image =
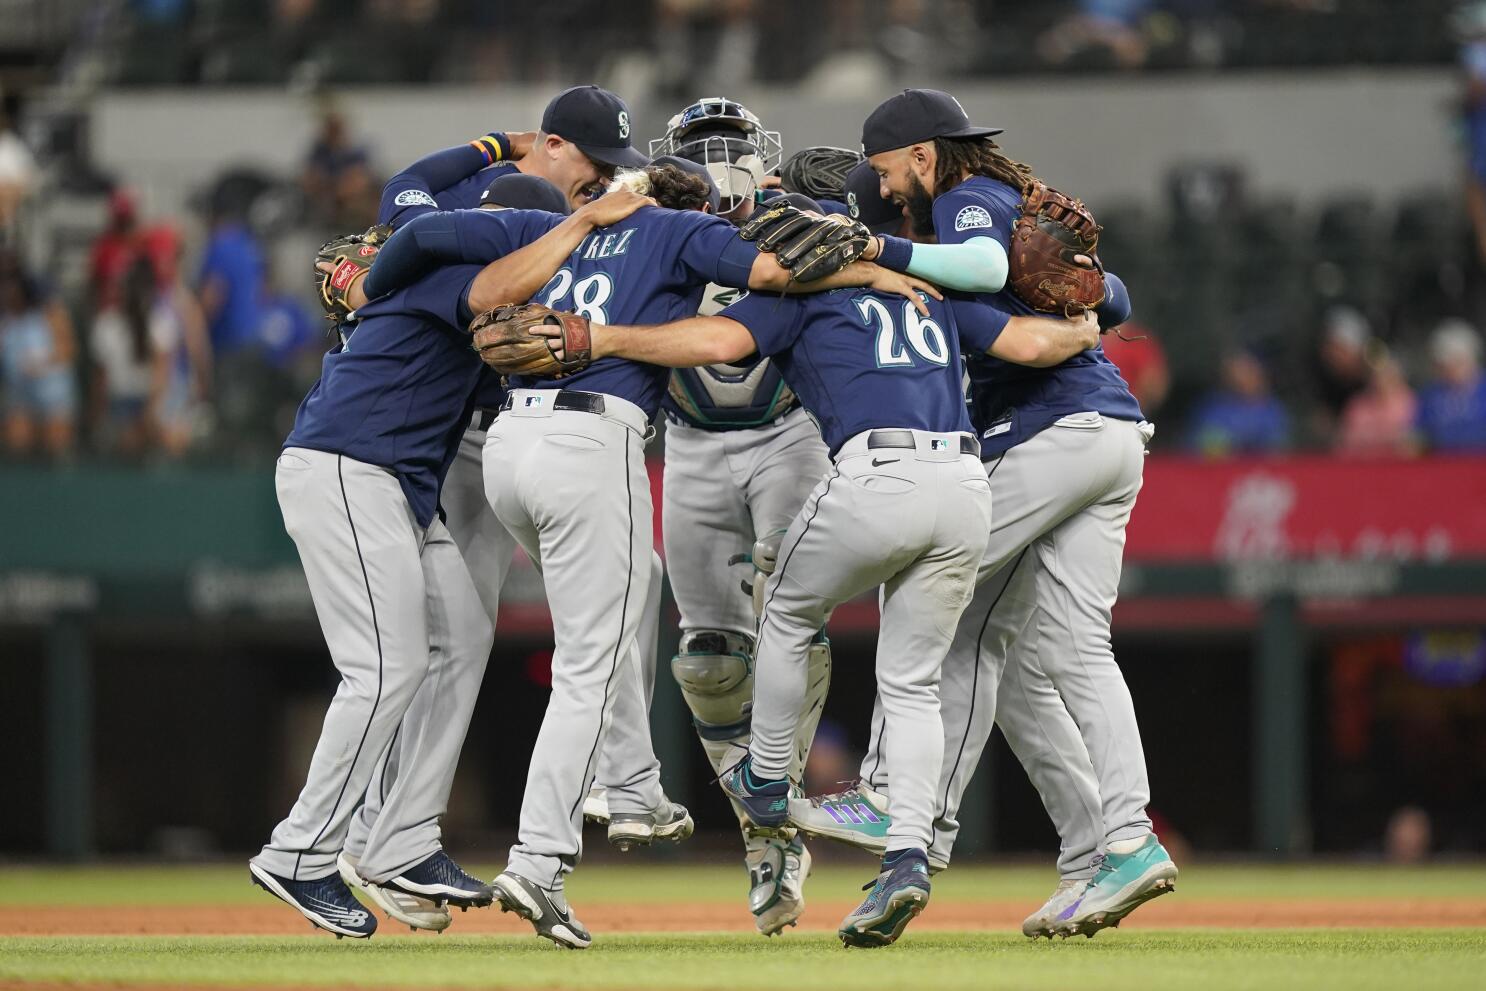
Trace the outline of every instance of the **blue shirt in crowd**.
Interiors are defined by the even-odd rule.
[[[264,277],[263,253],[255,238],[244,224],[231,222],[215,228],[206,246],[200,279],[200,283],[216,282],[223,293],[220,307],[212,316],[208,329],[215,354],[226,354],[254,343],[258,333],[261,314],[261,289]]]
[[[1430,448],[1437,451],[1486,451],[1486,376],[1480,376],[1474,383],[1464,386],[1454,386],[1435,382],[1419,392],[1417,420],[1418,430]]]
[[[1283,405],[1272,396],[1250,399],[1226,393],[1218,393],[1203,402],[1194,412],[1189,424],[1189,446],[1196,452],[1216,456],[1231,454],[1272,452],[1284,449],[1289,441],[1289,417]]]

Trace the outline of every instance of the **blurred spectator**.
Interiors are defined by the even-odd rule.
[[[1366,387],[1352,396],[1343,411],[1335,445],[1338,453],[1355,456],[1409,455],[1417,450],[1414,428],[1417,411],[1417,401],[1399,363],[1387,352],[1380,352],[1373,360],[1371,377]]]
[[[1425,810],[1417,806],[1410,805],[1398,809],[1389,817],[1383,839],[1384,856],[1392,864],[1418,864],[1429,859],[1433,834],[1433,826],[1431,818]]]
[[[1461,320],[1447,320],[1433,332],[1430,343],[1430,352],[1435,374],[1434,381],[1420,392],[1417,428],[1428,447],[1437,451],[1486,451],[1486,381],[1481,372],[1481,340],[1474,327]]]
[[[8,453],[25,457],[39,448],[50,458],[61,459],[71,452],[75,435],[76,399],[74,364],[76,345],[72,324],[63,304],[23,272],[14,254],[0,255],[0,380],[3,384],[5,417],[4,436]]]
[[[1192,418],[1189,428],[1189,445],[1193,450],[1211,457],[1221,457],[1233,454],[1276,452],[1287,446],[1289,439],[1289,419],[1284,407],[1272,394],[1268,374],[1258,357],[1247,351],[1236,351],[1227,355],[1222,362],[1222,388],[1200,403]]]
[[[275,368],[287,370],[293,367],[301,356],[311,352],[320,353],[324,342],[323,321],[316,320],[296,296],[279,288],[270,269],[266,274],[262,295],[262,307],[258,343],[268,364]]]
[[[1373,338],[1369,322],[1361,312],[1350,306],[1337,306],[1329,309],[1324,316],[1321,337],[1315,356],[1315,373],[1321,403],[1331,417],[1339,416],[1350,399],[1368,385],[1371,372],[1368,360],[1369,347]]]
[[[1466,143],[1467,187],[1467,206],[1473,228],[1479,263],[1486,267],[1486,3],[1477,2],[1465,5],[1456,12],[1454,22],[1456,32],[1462,43],[1460,57],[1465,78],[1462,109]]]
[[[377,197],[380,191],[370,169],[367,151],[352,140],[345,118],[335,109],[326,109],[322,114],[316,138],[307,155],[300,180],[312,217],[339,230],[366,228],[375,218]]]
[[[136,203],[132,193],[119,187],[109,197],[107,225],[95,240],[91,248],[89,263],[89,286],[92,308],[97,311],[116,305],[123,276],[138,249],[136,237],[138,224]]]
[[[100,314],[92,340],[93,396],[105,438],[122,454],[137,455],[155,447],[174,457],[184,452],[192,436],[191,403],[206,377],[204,338],[188,304],[184,302],[178,283],[162,285],[155,261],[147,255],[138,256],[125,274],[119,306]]]
[[[215,199],[211,207],[210,232],[204,253],[198,284],[200,303],[206,317],[212,351],[220,356],[254,343],[261,319],[261,292],[265,268],[264,256],[256,238],[243,219],[242,212],[245,208],[224,196]]]
[[[1125,338],[1112,334],[1105,335],[1100,343],[1104,353],[1116,365],[1147,418],[1152,418],[1165,402],[1171,382],[1164,350],[1154,333],[1147,327],[1137,324],[1126,324],[1119,329]]]
[[[1141,22],[1154,7],[1154,0],[1079,0],[1075,14],[1057,23],[1038,39],[1038,49],[1044,59],[1053,64],[1062,64],[1092,49],[1103,49],[1108,51],[1118,66],[1129,69],[1140,67],[1147,60],[1148,46],[1141,29]]]
[[[4,109],[0,111],[0,230],[13,231],[20,209],[35,187],[37,176],[37,163],[31,151],[15,130],[15,102],[7,98]]]

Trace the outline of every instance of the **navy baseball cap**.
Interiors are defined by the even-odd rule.
[[[546,107],[541,122],[541,130],[576,144],[582,152],[594,161],[612,166],[640,167],[646,164],[647,158],[630,144],[631,118],[627,106],[618,96],[595,85],[585,85],[570,88],[557,95]]]
[[[848,215],[868,227],[874,234],[895,233],[903,223],[902,209],[890,200],[881,197],[879,176],[867,161],[862,161],[852,168],[846,176],[844,196]]]
[[[938,138],[967,138],[988,137],[1001,133],[1002,129],[972,125],[968,116],[958,101],[948,93],[931,89],[907,89],[878,106],[869,116],[863,125],[862,146],[863,154],[869,156]]]
[[[718,214],[720,206],[720,193],[710,173],[702,164],[672,155],[662,155],[652,160],[649,164],[653,166],[670,165],[704,180],[707,184],[709,205],[712,213]]]
[[[540,177],[513,172],[495,178],[482,193],[479,202],[481,207],[493,206],[506,208],[539,210],[566,215],[570,212],[570,205],[566,197],[554,184]]]

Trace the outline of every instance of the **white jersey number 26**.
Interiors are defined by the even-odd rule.
[[[569,268],[560,269],[539,294],[540,302],[553,309],[567,309],[596,323],[607,324],[608,320],[603,306],[613,294],[613,282],[608,274],[599,272],[574,282],[574,274]],[[570,306],[559,305],[570,293],[572,300]]]
[[[932,319],[921,315],[911,302],[904,300],[900,322],[895,319],[887,304],[874,297],[863,297],[855,301],[864,321],[868,326],[877,325],[876,358],[878,367],[912,366],[916,364],[913,354],[934,365],[948,365],[950,351],[943,329]]]

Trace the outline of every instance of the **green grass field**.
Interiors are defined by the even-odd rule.
[[[771,942],[749,934],[603,934],[586,953],[561,952],[530,936],[458,935],[458,921],[450,933],[436,938],[384,932],[368,943],[319,935],[259,937],[0,937],[0,988],[34,983],[218,987],[476,986],[508,988],[632,989],[657,988],[737,989],[816,987],[975,989],[991,988],[1196,989],[1203,991],[1297,988],[1373,989],[1426,988],[1432,991],[1486,987],[1486,929],[1134,929],[1101,933],[1096,939],[1033,943],[1009,931],[909,933],[899,945],[878,951],[845,951],[829,933],[792,933]],[[1234,899],[1290,902],[1384,898],[1425,904],[1486,898],[1486,868],[1476,866],[1420,869],[1195,867],[1184,871],[1176,898],[1196,909]],[[220,868],[0,868],[0,910],[63,902],[90,913],[124,912],[127,905],[261,906],[267,897],[251,888],[237,865]],[[732,902],[740,897],[738,873],[724,867],[592,867],[579,871],[569,892],[577,908],[665,901]],[[951,903],[1014,898],[1035,907],[1052,880],[1047,870],[961,868],[936,879],[934,899]],[[863,872],[830,866],[812,878],[810,894],[819,899],[851,899]]]

